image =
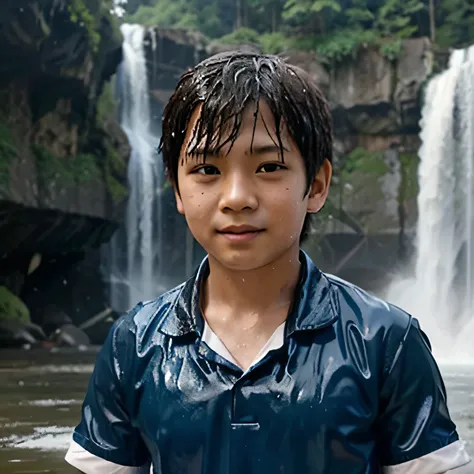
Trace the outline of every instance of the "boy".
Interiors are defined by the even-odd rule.
[[[446,472],[470,462],[448,413],[444,384],[426,340],[415,319],[400,310],[335,277],[323,274],[300,249],[300,240],[308,228],[308,214],[318,212],[324,205],[331,177],[332,135],[330,114],[327,103],[307,74],[276,57],[242,53],[228,53],[211,57],[183,75],[164,112],[161,151],[175,193],[178,211],[185,216],[191,232],[208,254],[195,275],[184,284],[153,301],[140,304],[114,325],[99,355],[83,407],[83,415],[66,458],[68,462],[87,474],[128,474],[151,471],[162,474],[267,474],[351,473],[432,474]]]

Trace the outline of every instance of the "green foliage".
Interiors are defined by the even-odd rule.
[[[252,29],[246,27],[242,27],[237,29],[230,33],[220,38],[220,42],[224,44],[237,44],[252,43],[259,44],[260,40],[258,32]]]
[[[399,158],[401,179],[399,187],[398,199],[399,203],[403,203],[407,201],[415,198],[418,194],[419,189],[417,172],[419,163],[419,159],[417,154],[405,153],[400,153]]]
[[[172,2],[164,1],[158,1],[155,6],[142,6],[132,15],[126,18],[126,21],[132,23],[137,23],[149,26],[174,27],[178,28],[185,24],[190,24],[190,19],[193,15],[192,12],[187,11],[182,1],[176,1]]]
[[[400,39],[404,38],[408,38],[414,35],[418,29],[418,25],[412,23],[412,16],[424,8],[423,2],[417,0],[386,0],[379,8],[375,26],[381,33],[383,37],[396,37]]]
[[[341,10],[341,6],[337,1],[333,0],[317,0],[312,3],[311,7],[311,11],[317,12],[321,12],[322,10],[327,9],[332,10],[336,12],[340,12]]]
[[[466,42],[471,42],[474,37],[474,5],[472,1],[466,0],[441,0],[438,12],[438,17],[444,20],[437,30],[436,35],[437,42],[440,46],[447,47],[458,47],[466,44]]]
[[[127,0],[126,2],[122,4],[122,6],[125,10],[126,13],[130,15],[134,14],[140,7],[144,6],[148,6],[154,3],[154,0]]]
[[[334,0],[288,0],[285,5],[285,9],[283,15],[284,19],[292,19],[297,18],[302,15],[305,15],[313,13],[319,13],[324,10],[328,10],[339,13],[341,10],[341,6],[338,1]]]
[[[255,30],[246,27],[242,27],[225,36],[219,38],[219,42],[223,44],[235,45],[242,44],[257,44],[265,54],[277,54],[296,46],[297,44],[294,38],[287,37],[283,32],[265,33],[261,35]]]
[[[107,175],[106,180],[107,188],[114,203],[117,205],[124,201],[124,200],[128,195],[128,189],[114,177],[111,175]]]
[[[77,154],[71,161],[75,182],[80,185],[100,181],[102,177],[102,173],[95,156],[91,154]]]
[[[219,2],[216,0],[156,0],[155,5],[141,5],[134,14],[126,17],[124,20],[130,23],[137,23],[149,26],[153,26],[183,28],[194,30],[198,30],[211,37],[216,37],[228,32],[224,28],[220,19]]]
[[[0,122],[0,191],[4,193],[7,191],[10,178],[10,166],[12,161],[17,155],[17,150],[13,136],[9,127],[4,123]]]
[[[37,159],[37,167],[40,180],[43,185],[52,182],[56,182],[63,186],[82,185],[100,181],[102,177],[102,173],[95,156],[90,154],[79,154],[73,157],[63,158],[59,158],[43,147],[39,145],[33,145],[33,151]]]
[[[335,33],[317,38],[314,44],[314,48],[320,57],[331,60],[340,61],[349,56],[355,56],[355,55],[361,47],[367,47],[371,45],[376,45],[379,39],[377,35],[373,30],[351,29],[336,31]]]
[[[212,39],[220,38],[227,43],[251,42],[260,44],[264,52],[277,53],[292,47],[315,50],[327,60],[338,61],[354,55],[361,48],[369,46],[378,48],[383,55],[392,61],[400,55],[402,39],[420,36],[430,36],[430,20],[427,0],[223,0],[133,0],[127,8],[135,13],[124,20],[131,22],[168,27],[197,29]],[[474,35],[474,6],[471,0],[437,0],[435,4],[435,22],[439,44],[443,46],[458,46],[471,42]]]
[[[347,18],[348,25],[353,28],[360,28],[370,24],[375,18],[373,13],[368,8],[365,0],[353,0],[351,7],[345,10],[345,14]]]
[[[38,145],[33,145],[33,151],[37,159],[37,165],[38,173],[41,185],[45,186],[49,183],[55,182],[62,186],[82,186],[99,182],[105,179],[105,185],[114,202],[118,204],[124,200],[128,194],[127,188],[120,182],[119,178],[125,177],[127,173],[127,164],[113,147],[109,145],[106,151],[106,155],[103,169],[99,166],[97,157],[91,154],[83,153],[73,157],[63,158],[59,158],[43,147]]]
[[[117,176],[123,177],[126,176],[127,170],[127,164],[115,149],[110,144],[107,148],[107,153],[105,165],[105,173],[106,185],[110,195],[115,204],[121,203],[128,195],[128,189],[117,178]]]
[[[402,40],[399,38],[389,38],[385,40],[383,39],[379,41],[379,45],[380,51],[384,57],[390,60],[395,60],[400,54],[402,50]]]
[[[277,54],[282,52],[290,48],[294,45],[294,40],[285,36],[282,32],[275,32],[273,33],[266,33],[260,36],[259,40],[262,50],[266,54]]]
[[[382,176],[388,172],[389,168],[385,161],[382,153],[378,152],[371,152],[361,147],[358,147],[348,154],[341,169],[341,176],[346,182],[354,172],[359,172],[365,175],[369,175],[370,174],[378,177]]]
[[[112,80],[104,84],[103,90],[98,100],[97,107],[97,120],[100,122],[104,122],[111,118],[115,116],[117,108],[117,102],[114,95],[114,77]]]
[[[15,321],[27,324],[31,322],[29,310],[22,300],[12,293],[9,289],[4,286],[0,286],[0,321]]]
[[[73,23],[76,23],[82,26],[86,29],[91,45],[93,52],[97,53],[101,39],[100,35],[97,30],[99,26],[97,20],[84,3],[84,0],[70,0],[69,7],[70,18]]]
[[[74,183],[74,176],[65,159],[61,159],[52,154],[49,150],[39,145],[33,145],[33,151],[37,159],[37,166],[39,179],[44,184],[51,182],[58,182],[64,185],[69,185]]]

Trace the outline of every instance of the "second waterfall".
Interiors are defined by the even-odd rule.
[[[387,298],[411,312],[417,317],[428,334],[439,357],[459,361],[468,361],[474,358],[472,339],[474,327],[474,107],[474,46],[467,49],[453,51],[447,70],[431,80],[427,87],[422,115],[419,178],[420,191],[418,197],[419,217],[417,231],[417,253],[414,278],[402,279],[391,286]]]

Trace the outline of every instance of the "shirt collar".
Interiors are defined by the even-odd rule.
[[[291,311],[287,319],[287,334],[290,335],[295,332],[321,329],[334,323],[338,317],[338,312],[336,306],[337,302],[333,294],[332,288],[327,278],[316,266],[305,252],[301,250],[300,255],[301,268],[299,282],[295,293],[296,297]],[[200,309],[199,290],[203,281],[209,275],[209,267],[208,258],[205,257],[195,274],[183,284],[168,312],[161,321],[158,329],[163,333],[173,337],[183,336],[193,332],[201,336],[203,328],[203,319]]]

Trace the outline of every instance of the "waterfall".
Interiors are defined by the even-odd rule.
[[[151,121],[148,80],[144,41],[146,30],[143,26],[123,24],[121,28],[124,39],[123,48],[123,60],[118,75],[118,96],[120,107],[120,123],[128,138],[131,148],[131,153],[128,169],[128,180],[130,193],[127,205],[125,225],[115,235],[110,247],[110,297],[112,307],[119,311],[125,311],[140,301],[154,298],[164,291],[162,287],[159,269],[163,259],[162,218],[162,201],[159,195],[164,183],[164,176],[161,160],[156,152],[160,137],[151,135]]]
[[[422,111],[419,177],[418,213],[415,272],[413,278],[399,278],[389,287],[386,298],[407,310],[420,320],[422,327],[431,339],[435,354],[442,359],[454,360],[458,362],[472,360],[474,356],[472,340],[474,333],[473,296],[474,288],[473,210],[474,111],[474,48],[452,51],[448,69],[431,80],[426,88],[425,103]]]

